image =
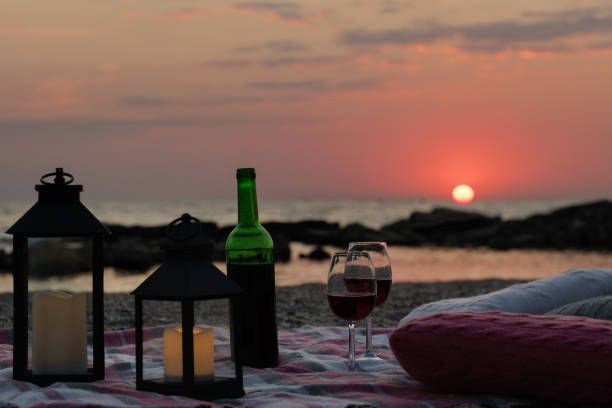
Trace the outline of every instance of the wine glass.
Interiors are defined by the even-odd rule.
[[[348,321],[349,337],[349,352],[348,367],[351,371],[356,368],[355,351],[355,323],[367,317],[373,311],[376,301],[376,281],[373,267],[368,253],[355,251],[349,252],[334,253],[331,260],[327,284],[327,299],[332,312],[341,319]]]
[[[385,302],[390,292],[392,280],[392,273],[390,260],[387,251],[387,246],[385,242],[351,242],[349,245],[349,252],[355,251],[368,253],[372,261],[375,271],[375,276],[377,283],[377,296],[375,306],[382,306]],[[372,339],[372,317],[368,316],[366,322],[366,349],[365,354],[359,359],[380,359],[373,350]]]

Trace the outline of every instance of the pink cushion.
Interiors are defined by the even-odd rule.
[[[612,322],[579,317],[530,315],[499,312],[440,313],[417,319],[394,331],[390,337],[391,348],[402,366],[413,378],[438,391],[486,393],[531,397],[568,402],[612,404]]]

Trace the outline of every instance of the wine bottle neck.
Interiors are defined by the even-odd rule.
[[[238,178],[238,223],[244,225],[255,225],[259,223],[256,187],[255,178]]]

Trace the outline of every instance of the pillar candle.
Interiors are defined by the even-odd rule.
[[[200,382],[213,380],[214,376],[214,349],[213,330],[209,328],[194,327],[193,331],[194,351],[194,380]],[[164,329],[164,373],[166,381],[174,382],[178,382],[182,381],[183,366],[182,339],[182,327]]]
[[[74,294],[63,291],[46,291],[37,293],[33,296],[32,305],[32,372],[36,375],[59,375],[86,374],[88,365],[87,356],[87,302],[86,293]]]

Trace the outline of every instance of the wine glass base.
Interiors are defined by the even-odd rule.
[[[382,361],[383,359],[373,352],[367,352],[357,358],[357,362],[365,362]]]
[[[359,371],[360,368],[357,360],[352,364],[349,362],[346,363],[347,371]]]

